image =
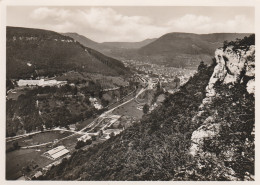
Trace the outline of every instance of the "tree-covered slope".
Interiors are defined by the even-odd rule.
[[[71,70],[84,71],[94,73],[101,73],[107,75],[114,75],[114,76],[127,74],[129,72],[120,61],[106,56],[92,49],[85,47],[78,42],[68,36],[64,36],[55,32],[51,31],[37,29],[13,27],[7,27],[7,39],[6,43],[7,61],[7,78],[34,78],[38,76],[52,76]]]

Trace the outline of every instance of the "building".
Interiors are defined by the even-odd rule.
[[[109,135],[113,133],[116,135],[118,135],[121,131],[122,133],[123,129],[106,129],[106,131],[105,129],[103,133]]]
[[[91,136],[87,134],[84,135],[79,138],[77,138],[78,141],[82,141],[86,142],[87,140],[91,139]]]
[[[43,154],[43,156],[44,156],[50,159],[55,160],[63,156],[64,156],[64,155],[69,153],[69,149],[68,151],[64,146],[60,145],[62,146],[59,146],[55,148],[52,148],[54,149],[48,151]]]
[[[103,108],[104,107],[100,104],[99,103],[97,99],[93,97],[90,97],[89,100],[94,107],[99,110]]]
[[[18,86],[37,86],[35,85],[40,86],[52,86],[59,85],[57,86],[63,85],[67,83],[66,81],[48,80],[41,79],[39,80],[23,80],[21,79],[17,82]]]
[[[37,171],[37,173],[34,173],[36,174],[32,177],[36,178],[40,177],[42,174],[42,172],[41,171]]]

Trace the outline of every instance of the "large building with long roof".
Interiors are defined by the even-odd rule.
[[[69,153],[69,149],[68,151],[64,146],[60,145],[62,146],[59,146],[48,151],[43,154],[44,156],[50,159],[55,160]]]

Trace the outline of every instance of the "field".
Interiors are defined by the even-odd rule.
[[[21,174],[21,170],[28,167],[29,165],[31,170],[35,170],[39,168],[41,168],[54,161],[41,156],[44,152],[49,150],[52,149],[46,146],[41,146],[43,147],[39,147],[32,149],[21,149],[6,153],[6,179],[10,180],[14,180],[18,178]],[[33,135],[32,135],[30,139],[29,136],[17,140],[19,145],[22,146],[29,146],[31,145],[44,143],[48,142],[53,141],[56,139],[60,139],[64,137],[68,136],[72,134],[71,132],[53,131],[47,131],[49,132],[40,133]],[[67,149],[72,150],[74,150],[75,145],[77,141],[77,138],[81,136],[79,135],[75,135],[58,143],[57,145],[64,145]],[[11,147],[13,142],[8,142],[6,145],[7,148]]]
[[[84,120],[77,123],[76,126],[76,130],[80,130],[85,127],[89,124],[94,120],[94,118],[91,118]]]
[[[113,114],[119,115],[126,116],[136,117],[137,119],[141,119],[143,115],[143,111],[137,109],[138,103],[134,101],[132,101],[118,108],[113,111]]]
[[[22,149],[13,151],[6,154],[6,179],[9,180],[13,180],[18,179],[21,173],[18,171],[20,171],[24,168],[31,165],[35,166],[38,165],[37,169],[38,168],[41,168],[47,165],[53,161],[51,160],[41,156],[41,154],[50,149],[48,148],[41,148],[41,151],[38,151],[38,152],[34,149]]]
[[[77,142],[77,138],[78,138],[82,135],[77,134],[75,135],[63,140],[56,144],[57,146],[62,145],[64,145],[69,151],[73,151]]]

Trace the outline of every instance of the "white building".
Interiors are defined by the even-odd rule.
[[[63,85],[67,83],[66,81],[49,80],[39,79],[41,80],[23,80],[21,79],[17,82],[18,86],[28,86],[26,85],[31,86],[48,86]]]
[[[64,146],[60,145],[62,146],[59,146],[55,148],[52,148],[54,149],[48,151],[43,154],[44,156],[50,159],[55,160],[63,156],[64,156],[64,155],[69,153],[69,149],[68,151]]]
[[[91,136],[87,134],[85,135],[84,135],[79,138],[77,138],[78,141],[82,141],[87,142],[85,141],[91,139]]]

